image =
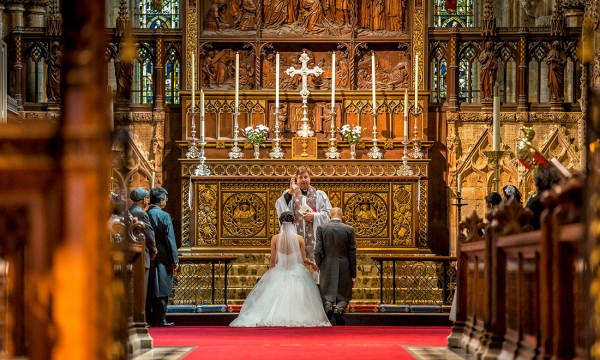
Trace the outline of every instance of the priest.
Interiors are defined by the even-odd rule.
[[[310,185],[310,174],[308,168],[304,166],[300,166],[296,171],[296,175],[291,178],[289,187],[276,202],[276,206],[278,217],[284,212],[289,211],[293,213],[295,217],[295,224],[298,234],[305,239],[306,256],[313,262],[315,261],[314,253],[315,237],[316,230],[318,226],[329,222],[329,214],[332,207],[330,202],[325,192],[316,189]]]

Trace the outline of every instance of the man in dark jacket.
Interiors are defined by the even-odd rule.
[[[352,290],[356,276],[356,245],[354,229],[342,222],[343,215],[341,208],[332,208],[330,212],[331,222],[318,226],[316,235],[315,254],[315,261],[320,270],[320,278],[319,287],[326,314],[331,321],[332,314],[335,318],[337,325],[346,325],[342,315],[352,297]],[[332,307],[335,302],[335,309]]]
[[[149,321],[150,326],[173,326],[174,323],[166,321],[166,312],[169,296],[172,292],[173,282],[173,273],[178,269],[179,263],[177,249],[171,216],[162,209],[166,206],[167,200],[167,192],[164,188],[158,187],[152,189],[150,193],[150,206],[147,211],[150,221],[155,232],[158,253],[155,259],[151,261],[150,276],[146,304]]]
[[[157,249],[155,239],[155,234],[147,213],[144,211],[148,206],[150,199],[150,192],[144,188],[135,188],[130,194],[130,198],[133,203],[129,209],[132,216],[137,218],[137,219],[145,224],[144,232],[145,238],[145,281],[146,283],[144,289],[147,289],[149,276],[149,271],[151,259],[154,259],[157,253]]]

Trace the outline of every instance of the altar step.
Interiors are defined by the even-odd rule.
[[[442,313],[346,313],[344,316],[347,325],[354,326],[453,326],[447,311]],[[174,322],[176,326],[226,326],[237,317],[238,313],[192,313],[188,314],[182,313],[169,313],[167,316],[167,321]]]

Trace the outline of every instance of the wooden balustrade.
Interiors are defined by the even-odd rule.
[[[530,232],[529,219],[532,213],[515,201],[503,203],[486,215],[487,223],[474,214],[460,223],[461,241],[459,247],[457,289],[457,312],[455,324],[448,340],[448,347],[462,347],[465,351],[483,359],[506,358],[517,358],[525,359],[558,357],[563,358],[583,357],[584,349],[583,337],[579,329],[583,329],[583,260],[580,251],[580,244],[583,238],[583,225],[578,223],[581,219],[583,180],[576,178],[544,194],[543,202],[547,209],[542,213],[540,230]]]
[[[127,359],[127,354],[131,354],[140,349],[153,348],[153,343],[146,326],[145,315],[146,284],[145,277],[145,238],[143,232],[145,224],[133,218],[128,211],[126,217],[111,220],[110,225],[112,245],[111,251],[113,272],[112,284],[114,303],[113,314],[113,356],[117,359]]]

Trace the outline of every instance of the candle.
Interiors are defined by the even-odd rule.
[[[156,171],[154,169],[152,173],[151,184],[151,188],[154,188],[155,180]]]
[[[280,72],[280,56],[278,52],[276,55],[276,96],[275,103],[276,111],[278,111],[279,107],[279,92]]]
[[[501,142],[500,137],[500,92],[499,85],[494,86],[493,110],[493,151],[500,151],[500,146]]]
[[[414,79],[415,99],[414,106],[415,114],[417,114],[418,106],[418,59],[419,59],[417,54],[416,57],[415,64]],[[416,119],[415,121],[415,128],[416,126]]]
[[[239,98],[239,52],[236,52],[235,74],[235,110],[239,109],[238,108]]]
[[[375,54],[373,50],[372,55],[372,100],[373,114],[376,114],[377,109],[376,100],[376,91],[375,86],[376,88],[375,69]]]
[[[200,113],[201,117],[200,118],[200,136],[201,142],[205,142],[205,124],[204,117],[205,113],[204,104],[204,93],[201,89],[200,100],[201,111]]]
[[[404,139],[406,142],[408,138],[409,126],[409,120],[408,111],[409,107],[408,98],[408,89],[405,90],[404,103]]]
[[[461,176],[460,172],[457,176],[457,192],[460,193],[461,191]]]
[[[192,112],[196,111],[195,110],[195,56],[193,52],[191,55],[191,90]]]
[[[334,51],[332,54],[332,75],[331,82],[332,80],[331,91],[331,112],[335,111],[335,86],[336,78],[335,67],[336,55]]]

